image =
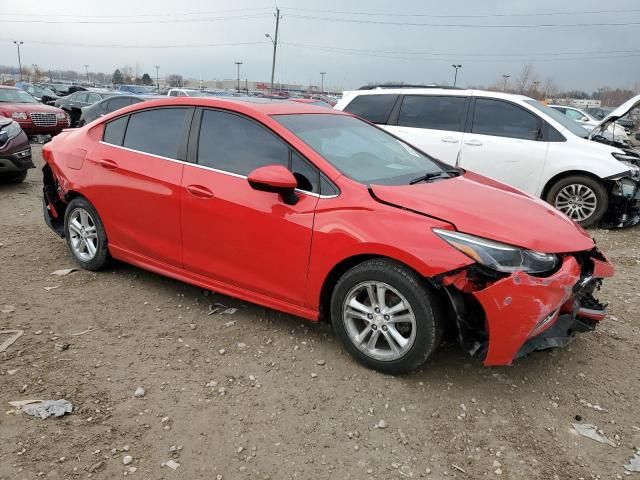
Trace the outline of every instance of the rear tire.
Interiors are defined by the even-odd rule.
[[[605,214],[608,208],[608,193],[604,186],[597,180],[584,175],[572,175],[556,181],[548,190],[545,200],[557,209],[584,227],[597,226]]]
[[[403,374],[420,367],[439,346],[443,332],[443,316],[437,299],[425,282],[417,273],[394,261],[385,259],[374,259],[362,263],[349,270],[338,281],[331,296],[331,319],[336,334],[347,351],[363,365],[387,374]]]
[[[4,183],[11,184],[17,184],[21,183],[26,179],[28,172],[26,171],[22,172],[7,175],[4,177],[0,177]]]
[[[64,228],[66,241],[74,260],[84,269],[95,271],[100,269],[107,265],[111,259],[108,249],[107,237],[101,220],[95,208],[83,197],[76,197],[70,202],[65,211]]]

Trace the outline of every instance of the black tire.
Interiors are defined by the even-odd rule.
[[[75,261],[84,269],[95,271],[100,269],[106,266],[110,263],[111,259],[108,249],[108,243],[103,224],[97,212],[90,202],[82,197],[76,197],[70,202],[65,211],[64,228],[65,238],[70,251]],[[94,225],[97,236],[96,241],[96,251],[94,256],[89,259],[83,259],[76,252],[72,244],[73,240],[69,225],[75,211],[79,212],[83,210],[89,214],[92,224]]]
[[[545,199],[548,203],[557,208],[556,203],[557,197],[563,189],[571,185],[577,185],[586,187],[592,191],[595,195],[596,201],[595,209],[591,215],[583,219],[573,218],[565,212],[564,213],[585,228],[598,225],[607,211],[609,202],[608,192],[602,183],[595,179],[584,175],[574,175],[562,178],[555,182],[549,189]]]
[[[414,271],[394,261],[380,258],[366,261],[348,270],[338,281],[332,293],[331,302],[331,319],[336,334],[345,349],[358,361],[367,367],[385,373],[394,375],[407,373],[421,366],[438,347],[442,338],[444,327],[443,315],[437,298],[423,279]],[[382,282],[392,287],[405,298],[414,314],[415,320],[415,339],[402,356],[396,359],[382,360],[371,357],[359,349],[351,339],[343,314],[343,307],[350,291],[364,282]]]
[[[9,184],[17,184],[21,183],[26,179],[27,175],[27,171],[16,173],[11,174],[7,174],[6,176],[0,178],[2,178],[2,182]]]

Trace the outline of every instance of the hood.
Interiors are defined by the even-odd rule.
[[[485,177],[468,172],[461,176],[449,179],[412,185],[394,186],[371,185],[372,195],[381,202],[408,209],[452,223],[458,231],[471,234],[504,243],[545,253],[562,253],[588,250],[594,248],[594,241],[581,227],[546,203],[518,190]]]
[[[624,103],[612,111],[600,121],[594,129],[590,132],[589,138],[595,135],[598,131],[605,130],[614,122],[622,117],[626,115],[632,110],[640,105],[640,95],[637,95]],[[622,132],[623,131],[621,126],[620,128]]]
[[[7,111],[10,115],[13,112],[51,112],[58,113],[62,111],[62,110],[56,107],[39,103],[6,103],[2,102],[0,105],[0,112],[6,113]]]

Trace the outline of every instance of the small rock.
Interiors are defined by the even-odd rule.
[[[375,428],[382,429],[388,428],[387,427],[387,423],[384,419],[380,419],[376,425],[375,424]]]
[[[501,463],[499,461],[495,460],[493,462],[493,466],[494,468],[498,468],[501,467]]]
[[[318,377],[317,373],[311,373],[311,377],[313,378],[317,378]]]
[[[128,465],[132,463],[133,459],[132,456],[128,455],[127,455],[123,457],[122,461],[124,465]]]
[[[322,366],[326,364],[325,360],[319,359],[321,360],[317,360],[316,364]]]
[[[226,349],[220,349],[219,352],[220,355],[224,355],[226,351],[224,350]]]
[[[502,473],[502,469],[498,468],[496,469],[494,470],[496,471],[494,471],[496,475],[502,475],[503,471]]]
[[[176,470],[180,465],[180,464],[171,459],[166,462],[165,461],[165,466],[166,466],[172,469],[172,470]]]
[[[57,342],[54,347],[56,351],[62,352],[66,350],[70,347],[70,344],[68,343],[61,342]]]
[[[137,397],[144,397],[146,392],[145,393],[145,389],[142,387],[137,387],[134,393],[134,396]]]
[[[129,472],[130,473],[135,473],[137,470],[137,468],[133,466],[131,468],[130,466],[128,470]]]

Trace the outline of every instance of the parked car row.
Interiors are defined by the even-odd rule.
[[[612,112],[589,132],[563,114],[528,97],[494,92],[440,88],[368,88],[346,93],[336,107],[364,118],[450,165],[473,171],[517,188],[534,197],[543,199],[583,226],[602,225],[608,227],[630,226],[640,222],[640,153],[632,148],[615,148],[603,134],[612,123],[640,104],[640,95]]]
[[[413,370],[429,359],[440,344],[445,330],[450,330],[468,352],[489,365],[505,365],[533,351],[566,345],[576,332],[592,331],[607,313],[595,296],[604,278],[613,275],[613,267],[585,231],[559,211],[519,190],[466,169],[459,147],[488,151],[470,159],[474,168],[496,162],[518,182],[517,168],[540,180],[544,174],[538,157],[510,166],[503,153],[510,150],[515,163],[530,150],[552,149],[552,143],[568,143],[578,153],[582,146],[567,127],[541,107],[525,100],[463,91],[378,91],[348,96],[342,106],[378,121],[383,129],[346,112],[295,102],[247,98],[184,97],[156,99],[119,109],[83,127],[64,131],[44,147],[44,218],[53,231],[65,238],[71,255],[82,268],[98,271],[113,258],[208,289],[316,321],[328,319],[346,351],[366,366],[394,375]],[[622,178],[630,178],[606,146],[590,142],[618,163],[606,166]],[[444,146],[438,156],[452,155],[454,162],[438,160],[421,151]],[[419,147],[401,138],[401,128],[414,129]],[[418,130],[434,139],[424,144]],[[220,225],[233,225],[220,235]]]

